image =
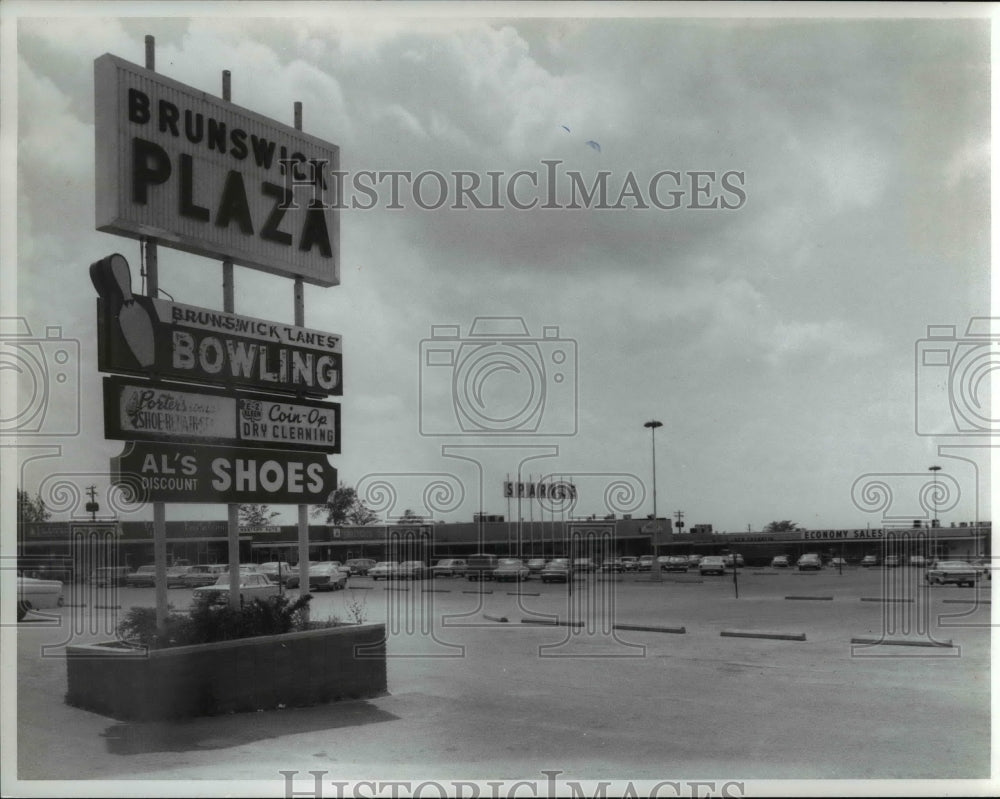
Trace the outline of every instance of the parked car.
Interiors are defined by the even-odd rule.
[[[412,580],[425,579],[431,576],[430,568],[423,562],[418,560],[403,561],[398,567],[397,576],[400,579],[408,579]]]
[[[369,569],[368,576],[376,581],[380,579],[392,579],[397,576],[398,566],[397,562],[383,561],[377,563]]]
[[[816,553],[805,553],[798,558],[797,565],[798,571],[813,570],[820,571],[823,567],[822,560],[820,555]]]
[[[865,555],[862,559],[860,563],[861,566],[866,568],[873,567],[878,565],[878,559],[876,555]]]
[[[279,586],[268,579],[265,574],[240,571],[240,583],[238,587],[241,603],[250,602],[256,599],[265,599],[279,594]],[[229,573],[220,575],[215,584],[194,589],[193,595],[195,599],[207,598],[210,602],[223,602],[228,601],[230,593]]]
[[[371,568],[376,565],[375,559],[361,558],[353,558],[347,560],[345,564],[351,575],[366,576]]]
[[[309,567],[309,589],[318,591],[327,590],[332,591],[346,588],[349,575],[349,571],[332,563],[318,563]],[[296,570],[286,577],[286,588],[300,588],[300,573]]]
[[[439,560],[436,565],[431,568],[431,576],[434,577],[459,577],[464,576],[466,569],[466,560],[463,558],[449,558]]]
[[[64,602],[63,591],[63,582],[55,580],[49,580],[18,576],[17,581],[18,598],[17,603],[17,621],[23,620],[28,611],[62,606]]]
[[[571,567],[568,559],[562,558],[557,558],[548,562],[541,574],[541,578],[544,583],[553,582],[568,582],[571,575]]]
[[[466,576],[469,581],[475,581],[492,579],[495,570],[498,564],[497,555],[480,553],[472,555],[467,558],[466,569]]]
[[[909,566],[914,567],[925,567],[929,565],[928,559],[922,555],[910,555],[908,561]]]
[[[651,571],[654,560],[654,555],[644,555],[639,558],[638,565],[638,571]]]
[[[186,575],[194,568],[189,565],[176,565],[167,568],[166,573],[166,580],[167,588],[176,587],[186,587]]]
[[[701,559],[698,567],[699,573],[703,576],[709,574],[716,574],[725,575],[726,567],[725,559],[721,556],[706,556]]]
[[[504,558],[499,560],[497,567],[493,573],[494,580],[501,581],[515,581],[519,582],[527,579],[530,575],[530,571],[522,560],[514,558]]]
[[[771,565],[772,568],[788,568],[790,565],[788,556],[784,555],[777,555],[772,558]]]
[[[273,582],[280,584],[285,583],[288,577],[292,572],[293,568],[290,563],[281,561],[275,561],[273,562],[265,562],[259,565],[260,572],[266,575]]]
[[[526,564],[532,575],[539,575],[544,569],[547,561],[543,558],[533,558],[528,560]]]
[[[688,568],[688,560],[686,556],[674,555],[661,558],[662,564],[662,568],[667,571],[673,571],[686,572]]]
[[[725,564],[728,568],[733,568],[734,560],[737,568],[741,568],[745,566],[742,554],[736,553],[734,554],[730,554],[723,556]]]
[[[149,564],[141,566],[135,571],[125,575],[124,584],[128,587],[138,587],[147,586],[151,587],[155,586],[155,580],[156,564]]]
[[[928,584],[935,584],[940,585],[951,583],[961,586],[966,585],[974,587],[979,578],[979,573],[975,567],[966,561],[956,560],[940,560],[932,564],[925,574],[925,578]]]
[[[639,559],[634,556],[622,556],[621,561],[626,572],[635,571],[639,570]]]
[[[985,577],[988,581],[992,579],[992,572],[993,566],[989,558],[978,558],[970,562],[975,567],[981,578]]]
[[[610,558],[602,562],[599,571],[607,573],[622,573],[625,569],[624,564],[620,558]]]
[[[901,557],[897,555],[887,555],[884,561],[884,566],[888,568],[893,568],[901,566]]]
[[[573,560],[573,565],[572,567],[574,572],[587,573],[596,571],[597,567],[592,558],[586,557],[578,557]]]
[[[687,556],[688,564],[689,568],[697,568],[701,560],[704,556],[697,554],[691,554]]]
[[[119,585],[125,582],[125,580],[130,571],[127,566],[122,566],[118,567],[101,567],[94,570],[90,576],[90,583],[94,585],[101,586]]]
[[[186,587],[196,588],[198,587],[212,585],[217,581],[220,575],[228,573],[228,566],[224,564],[199,564],[191,567],[187,574],[184,577],[184,583]]]

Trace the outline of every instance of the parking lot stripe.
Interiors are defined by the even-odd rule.
[[[508,623],[509,619],[504,616],[500,617],[492,616],[487,614],[483,614],[485,618],[491,621],[502,623]]]
[[[639,631],[645,631],[678,634],[685,634],[687,629],[683,626],[679,627],[666,627],[626,624],[614,624],[612,628],[616,630]]]
[[[991,599],[971,598],[948,598],[941,601],[945,603],[972,603],[991,604]]]
[[[584,626],[584,622],[580,621],[576,622],[572,622],[548,619],[539,619],[523,618],[520,620],[522,624],[532,624],[550,626],[564,626],[578,628]]]
[[[425,593],[450,593],[452,589],[423,589],[422,591]]]
[[[936,647],[953,647],[952,639],[940,642],[932,640],[922,639],[915,640],[911,639],[891,639],[868,637],[852,637],[851,644],[884,645],[909,646]]]
[[[780,633],[766,632],[746,631],[724,630],[719,634],[724,637],[758,638],[767,639],[786,640],[805,641],[806,637],[805,633]]]
[[[859,600],[865,602],[889,602],[910,603],[914,602],[914,598],[892,598],[870,597],[863,597]]]
[[[507,596],[526,596],[539,597],[540,593],[516,592],[507,592]]]
[[[819,600],[832,601],[834,597],[830,596],[804,596],[806,595],[798,596],[793,595],[791,596],[785,596],[785,600]]]
[[[470,594],[491,594],[494,592],[491,590],[476,591],[474,590],[463,590],[462,594],[463,593]]]

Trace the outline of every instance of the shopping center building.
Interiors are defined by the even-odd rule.
[[[659,555],[722,554],[738,551],[748,565],[765,565],[778,553],[794,557],[813,551],[827,558],[842,557],[849,563],[859,562],[864,555],[920,554],[930,558],[973,558],[990,556],[991,522],[956,522],[936,527],[925,522],[914,522],[912,527],[806,530],[774,532],[716,533],[706,524],[686,533],[674,529],[670,519],[636,519],[504,521],[502,516],[461,523],[353,526],[309,525],[310,560],[343,560],[364,556],[379,560],[433,560],[482,552],[518,557],[591,557],[598,562],[613,556],[653,554],[653,530],[660,528],[656,550]],[[71,563],[86,542],[101,539],[121,565],[133,568],[153,562],[153,522],[123,521],[107,523],[50,522],[24,524],[18,529],[18,558],[39,564],[51,559]],[[167,521],[166,528],[168,563],[224,563],[228,560],[227,521]],[[297,561],[299,532],[295,525],[239,529],[240,562]]]

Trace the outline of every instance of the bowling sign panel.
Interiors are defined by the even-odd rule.
[[[98,369],[102,371],[146,376],[219,386],[254,389],[319,397],[341,395],[343,391],[342,339],[339,335],[218,311],[195,307],[142,295],[131,296],[131,301],[122,301],[119,296],[109,293],[98,299]]]
[[[198,386],[110,377],[105,377],[104,384],[105,438],[116,440],[170,441],[238,446],[276,446],[289,449],[315,450],[334,454],[340,452],[340,404],[298,399],[286,400],[276,395],[262,395],[205,388]]]
[[[284,276],[327,287],[339,284],[339,200],[337,196],[338,146],[109,54],[95,59],[96,229],[134,238],[153,237],[166,246]]]
[[[321,453],[260,449],[244,449],[137,441],[127,443],[120,455],[111,459],[111,481],[136,502],[232,503],[322,504],[337,487],[337,472]]]

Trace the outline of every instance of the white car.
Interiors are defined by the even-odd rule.
[[[29,610],[35,610],[62,606],[64,602],[63,593],[63,585],[62,581],[39,579],[19,576],[17,580],[18,588],[17,620],[21,621]]]
[[[279,594],[279,586],[268,579],[266,575],[258,573],[241,572],[239,589],[241,602],[249,602],[255,599],[265,599]],[[206,597],[215,602],[228,601],[230,590],[229,577],[228,573],[220,575],[215,584],[194,589],[193,594],[195,599]]]
[[[399,568],[398,563],[394,562],[384,561],[377,564],[368,570],[368,576],[377,581],[379,579],[391,579],[397,577]]]

